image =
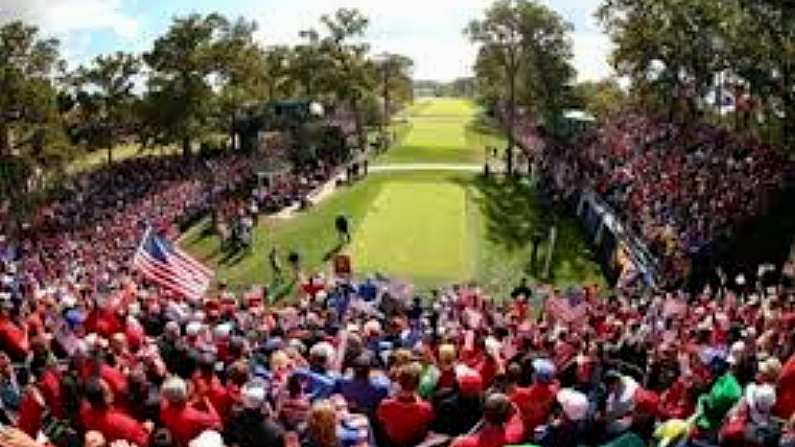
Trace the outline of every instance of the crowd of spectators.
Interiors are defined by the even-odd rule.
[[[498,447],[531,443],[545,447],[661,445],[795,447],[795,291],[790,268],[782,278],[737,291],[707,289],[697,294],[646,291],[630,288],[601,292],[593,285],[562,290],[521,282],[509,297],[491,297],[472,284],[441,289],[428,302],[383,280],[298,275],[301,286],[296,300],[274,308],[261,287],[236,295],[223,285],[200,300],[190,300],[155,285],[128,265],[146,224],[173,238],[185,216],[221,205],[255,175],[256,160],[228,154],[211,160],[137,159],[81,176],[23,228],[0,242],[0,446],[222,447],[298,446],[317,447],[411,446]],[[696,202],[686,213],[667,197],[659,197],[642,221],[662,218],[679,232],[673,250],[683,250],[681,238],[691,227],[677,219],[698,216],[718,226],[707,191],[675,192],[690,181],[721,189],[711,165],[738,167],[731,177],[762,185],[780,175],[768,150],[743,152],[738,145],[728,152],[731,163],[713,157],[726,147],[716,135],[689,149],[678,149],[676,130],[658,123],[644,130],[640,143],[625,134],[647,125],[640,119],[601,131],[598,138],[613,142],[609,156],[595,143],[575,155],[568,151],[555,160],[556,176],[587,173],[587,182],[617,205],[630,202],[647,179],[672,179],[669,195]],[[730,208],[734,214],[758,209],[762,198],[747,199],[754,206]],[[322,181],[325,169],[302,175],[308,183]],[[651,156],[660,151],[675,160],[674,173],[663,172],[668,157]],[[735,202],[723,198],[717,212]]]
[[[706,290],[699,295],[646,293],[631,289],[602,294],[593,286],[564,290],[522,284],[505,300],[492,298],[472,284],[440,290],[432,302],[390,293],[390,285],[371,278],[361,282],[315,275],[302,281],[300,300],[277,308],[268,306],[261,288],[237,296],[223,288],[194,303],[150,285],[138,273],[121,268],[100,289],[89,289],[73,278],[69,289],[50,290],[33,281],[2,301],[0,308],[0,399],[4,424],[19,427],[0,436],[0,445],[20,447],[21,439],[65,445],[204,446],[387,446],[442,445],[491,447],[531,442],[542,446],[645,445],[653,440],[661,445],[790,446],[795,442],[795,294],[783,286],[760,288],[752,294]],[[14,282],[17,256],[4,256],[3,284]],[[547,302],[540,314],[534,304]]]
[[[262,173],[264,176],[252,177],[241,193],[230,196],[216,205],[213,210],[213,227],[222,240],[222,244],[234,252],[240,249],[250,247],[254,228],[261,214],[273,214],[296,205],[301,210],[311,205],[310,196],[335,177],[338,167],[329,161],[317,160],[305,166],[272,174]]]
[[[701,123],[676,124],[664,119],[636,113],[619,115],[580,135],[572,142],[565,145],[544,143],[538,126],[528,119],[517,125],[517,139],[539,162],[541,168],[555,188],[564,198],[585,190],[596,192],[634,233],[640,237],[660,262],[660,270],[673,279],[687,277],[694,255],[703,255],[713,248],[717,240],[731,240],[736,231],[765,213],[773,194],[782,191],[792,173],[791,163],[779,152],[754,138],[735,134],[729,130]]]

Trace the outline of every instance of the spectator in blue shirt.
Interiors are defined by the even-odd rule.
[[[372,419],[379,404],[389,393],[391,384],[388,378],[383,375],[371,375],[371,370],[373,363],[373,356],[368,352],[364,352],[353,361],[353,376],[341,378],[337,382],[336,392],[341,394],[349,404],[353,411],[360,412]]]

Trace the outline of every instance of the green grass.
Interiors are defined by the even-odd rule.
[[[352,219],[354,240],[346,250],[351,253],[354,272],[359,275],[376,271],[414,282],[423,290],[448,283],[475,280],[495,296],[505,296],[521,276],[535,277],[530,261],[530,236],[540,213],[545,213],[536,202],[531,184],[486,180],[471,174],[446,172],[375,173],[367,179],[334,195],[314,208],[290,220],[265,219],[256,230],[254,254],[229,258],[220,248],[216,237],[203,234],[206,223],[197,226],[187,234],[183,244],[190,252],[217,268],[219,278],[227,280],[233,288],[240,289],[256,283],[268,283],[272,280],[267,257],[271,247],[276,245],[284,257],[291,248],[300,251],[305,271],[325,271],[338,243],[332,220],[341,212]],[[558,223],[560,235],[552,263],[553,283],[560,285],[575,283],[603,282],[598,267],[593,261],[575,221],[564,219]],[[539,260],[543,260],[545,246],[541,247]]]
[[[414,282],[421,291],[450,283],[475,281],[497,297],[505,297],[523,275],[534,281],[542,275],[547,245],[546,236],[540,245],[536,265],[532,265],[532,235],[553,222],[559,230],[548,281],[560,286],[595,282],[604,285],[603,277],[576,222],[568,218],[557,218],[555,212],[544,208],[538,199],[535,187],[527,180],[486,179],[470,173],[443,171],[425,172],[388,172],[371,175],[363,181],[338,191],[315,207],[287,220],[264,218],[255,232],[253,254],[230,254],[222,252],[217,238],[205,231],[207,222],[198,225],[187,233],[182,243],[189,251],[217,269],[219,279],[224,279],[235,289],[246,288],[252,284],[269,284],[272,280],[267,254],[276,246],[283,259],[291,249],[298,251],[302,259],[302,269],[307,272],[328,271],[331,257],[339,251],[337,235],[333,223],[336,216],[344,213],[352,222],[353,242],[342,251],[351,255],[354,274],[360,276],[377,272]],[[503,135],[472,102],[455,99],[430,99],[419,101],[406,109],[393,121],[392,129],[398,136],[396,145],[378,159],[376,163],[482,163],[485,147],[505,147]]]
[[[364,273],[388,272],[401,277],[407,277],[421,283],[435,283],[472,277],[473,241],[470,237],[466,215],[467,196],[465,188],[450,182],[420,182],[404,181],[398,178],[384,184],[361,223],[357,226],[351,251],[357,271]]]
[[[398,144],[379,158],[378,163],[469,163],[480,164],[484,161],[485,146],[504,146],[504,140],[499,133],[487,128],[482,122],[480,111],[471,101],[459,99],[443,98],[423,99],[407,109],[401,116],[409,121],[411,127],[406,136],[399,140]]]

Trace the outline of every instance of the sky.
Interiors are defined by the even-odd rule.
[[[167,29],[172,17],[196,13],[219,12],[231,18],[240,16],[256,20],[259,26],[257,37],[264,45],[297,43],[298,31],[317,25],[319,16],[342,7],[357,7],[371,19],[367,37],[375,54],[384,51],[404,54],[415,60],[414,78],[448,81],[458,77],[471,75],[476,49],[462,34],[462,30],[471,19],[480,17],[492,0],[0,0],[0,23],[15,19],[21,19],[39,26],[43,34],[60,38],[63,57],[73,66],[90,61],[96,55],[119,50],[141,52],[150,48],[153,40]],[[607,59],[611,44],[592,18],[600,0],[541,0],[574,25],[574,65],[578,72],[578,80],[597,80],[612,74]]]

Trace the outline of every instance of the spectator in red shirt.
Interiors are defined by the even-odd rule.
[[[789,420],[795,413],[795,353],[785,363],[778,377],[776,386],[777,400],[774,409],[774,414],[782,419]]]
[[[197,395],[203,397],[207,397],[215,409],[224,420],[227,417],[231,404],[227,390],[216,375],[214,371],[216,357],[210,353],[204,353],[200,356],[199,363],[199,370],[193,375],[192,380],[194,389]]]
[[[160,414],[161,422],[171,433],[178,446],[183,447],[187,446],[189,442],[206,430],[221,430],[221,419],[209,400],[205,397],[198,405],[188,401],[188,391],[186,382],[181,378],[174,376],[164,382],[161,392],[163,400]],[[200,405],[206,407],[201,410]]]
[[[29,341],[26,327],[21,327],[14,322],[14,318],[12,314],[13,304],[10,300],[5,300],[0,305],[0,347],[14,360],[20,360],[24,359],[29,351]]]
[[[540,425],[546,422],[551,412],[559,386],[555,380],[555,366],[549,359],[532,359],[533,383],[528,387],[517,387],[511,395],[511,401],[517,406],[524,424],[525,432],[532,433]]]
[[[523,440],[525,432],[521,418],[508,397],[500,393],[496,393],[489,396],[484,404],[483,419],[483,426],[473,434],[456,438],[450,447],[500,447],[511,444],[518,444]]]
[[[86,402],[80,412],[80,419],[85,430],[94,430],[100,433],[110,442],[118,440],[125,440],[135,444],[139,447],[147,447],[149,439],[149,434],[152,428],[151,423],[142,424],[127,414],[112,407],[113,395],[109,387],[102,379],[94,378],[86,383],[84,396]]]
[[[385,399],[377,409],[377,418],[383,428],[387,438],[392,445],[400,447],[416,445],[424,439],[428,432],[428,428],[435,417],[431,405],[420,398],[416,392],[419,384],[422,368],[418,363],[411,363],[399,368],[397,380],[400,390],[394,398]]]

